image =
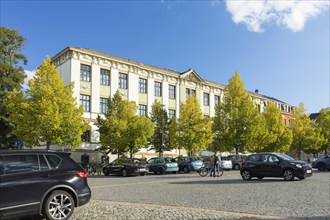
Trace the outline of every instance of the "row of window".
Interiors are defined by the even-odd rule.
[[[86,95],[80,95],[80,106],[81,104],[84,108],[85,113],[86,112],[90,112],[90,96]],[[100,113],[107,113],[108,111],[108,99],[106,98],[100,98]],[[139,113],[140,116],[145,115],[147,115],[147,107],[146,105],[142,105],[140,104],[138,109]],[[169,118],[171,118],[175,116],[175,110],[171,110],[171,108],[168,113],[169,114]]]
[[[80,97],[80,105],[83,106],[85,112],[89,112],[91,111],[90,104],[90,96],[81,94]],[[108,99],[106,98],[100,98],[100,113],[107,113],[108,109]],[[139,115],[146,115],[146,105],[140,105],[139,104]],[[209,106],[209,95],[208,93],[204,93],[204,104],[205,106]],[[215,94],[215,100],[214,98],[215,105],[219,104],[220,102],[220,96],[216,96]],[[175,113],[172,114],[175,115]],[[141,109],[140,107],[141,106]]]
[[[81,64],[81,69],[80,80],[85,81],[91,81],[91,67],[87,65]],[[109,70],[101,69],[100,74],[100,84],[103,85],[110,85],[110,72]],[[128,89],[128,75],[123,73],[119,73],[119,88],[124,89]],[[139,93],[143,93],[146,94],[147,92],[147,80],[143,78],[139,78]],[[161,97],[162,95],[162,83],[160,82],[154,82],[154,95],[157,96]],[[176,86],[172,85],[169,85],[169,98],[172,99],[176,99]],[[186,89],[186,98],[187,100],[189,95],[196,95],[196,90],[190,89]],[[204,93],[204,105],[208,106],[209,104],[209,95],[208,93]],[[216,102],[217,98],[215,100],[216,104],[220,102]],[[219,99],[220,101],[220,98],[218,95]]]

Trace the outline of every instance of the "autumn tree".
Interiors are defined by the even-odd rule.
[[[48,150],[51,144],[63,144],[70,145],[73,150],[81,144],[81,135],[88,127],[83,118],[83,107],[79,108],[73,95],[73,84],[65,86],[57,68],[52,64],[48,56],[43,62],[41,66],[37,69],[35,77],[29,81],[29,89],[24,93],[16,90],[8,96],[8,108],[10,116],[10,120],[14,122],[16,126],[13,132],[20,140],[24,141],[27,146],[39,146],[41,142],[45,142]]]
[[[291,120],[290,127],[293,137],[291,149],[293,150],[297,150],[299,160],[301,157],[301,151],[311,151],[315,150],[318,146],[319,141],[319,135],[317,135],[317,131],[314,125],[314,122],[310,120],[309,115],[307,114],[303,103],[300,103],[298,107],[294,109],[293,114],[293,119]]]
[[[98,116],[97,121],[97,126],[99,127],[100,139],[101,146],[119,154],[126,152],[130,152],[130,158],[139,148],[148,144],[148,140],[150,139],[152,135],[154,130],[152,122],[144,116],[140,117],[136,115],[137,106],[136,106],[135,102],[123,100],[118,90],[111,99],[109,97],[108,106],[108,112],[103,115],[105,116]]]
[[[234,75],[230,78],[225,90],[223,102],[216,106],[215,111],[215,116],[213,120],[214,143],[218,146],[220,151],[229,151],[234,148],[237,153],[246,151],[250,147],[255,148],[256,142],[258,135],[258,122],[255,120],[258,114],[257,109],[253,103],[253,99],[244,89],[244,83],[240,78],[240,74],[236,71]]]
[[[195,151],[203,150],[208,148],[212,141],[212,137],[211,120],[209,117],[204,117],[201,110],[198,102],[195,96],[190,95],[185,103],[181,105],[180,110],[180,116],[178,120],[179,136],[179,146],[186,149],[187,151],[191,153]]]
[[[265,129],[266,133],[264,138],[263,139],[265,145],[263,151],[270,152],[285,152],[289,150],[291,145],[292,139],[292,134],[290,129],[283,124],[282,117],[281,113],[279,108],[271,102],[269,102],[268,106],[267,106],[262,114],[266,126]]]
[[[164,109],[161,103],[157,100],[155,100],[152,106],[152,110],[150,114],[150,119],[154,124],[154,133],[150,141],[150,143],[153,147],[151,148],[157,151],[155,152],[159,152],[159,156],[160,156],[164,153],[163,152],[171,149],[169,142],[169,122],[168,115],[166,109]]]
[[[5,27],[0,27],[0,148],[12,148],[16,146],[14,144],[17,139],[13,133],[13,130],[15,126],[13,122],[9,118],[7,106],[7,95],[11,93],[15,89],[19,91],[22,87],[24,80],[25,76],[23,67],[21,66],[22,64],[27,65],[27,57],[19,52],[24,48],[24,43],[25,39],[15,30],[9,29]]]
[[[320,113],[317,118],[316,121],[317,130],[321,136],[322,139],[319,146],[318,151],[323,151],[325,155],[330,149],[330,107],[321,109]]]

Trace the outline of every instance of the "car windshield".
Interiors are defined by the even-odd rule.
[[[176,162],[176,160],[172,158],[165,158],[165,162],[168,163],[172,163]]]
[[[293,158],[287,155],[283,154],[276,154],[276,155],[285,160],[292,161],[290,160],[295,160]]]
[[[147,162],[143,159],[133,158],[131,161],[131,163],[136,164],[144,164]]]

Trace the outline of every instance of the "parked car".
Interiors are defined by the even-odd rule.
[[[319,171],[323,171],[328,170],[330,171],[330,154],[329,154],[324,157],[319,158],[314,161],[313,160],[312,166],[313,168],[317,168]]]
[[[179,168],[179,172],[182,171],[185,173],[189,173],[191,171],[195,171],[201,168],[203,164],[203,163],[200,159],[196,157],[186,156],[180,156],[176,158],[175,158],[178,164]]]
[[[31,215],[42,215],[47,219],[51,220],[60,219],[64,220],[69,219],[73,212],[75,207],[81,206],[89,202],[92,194],[87,182],[87,172],[72,159],[70,157],[70,153],[47,151],[21,150],[19,151],[0,151],[0,218],[13,218]]]
[[[241,167],[243,162],[246,157],[245,155],[229,155],[228,157],[230,158],[232,162],[232,166],[234,170],[240,170]]]
[[[231,170],[232,168],[232,162],[229,157],[225,156],[222,156],[220,157],[221,161],[221,167],[225,170]],[[210,160],[211,160],[211,156],[207,157],[206,157],[203,159],[204,167],[211,167]]]
[[[156,157],[148,160],[149,173],[150,172],[155,172],[153,173],[162,175],[166,173],[171,173],[176,174],[179,170],[178,164],[175,159],[166,157]]]
[[[253,177],[257,177],[259,179],[266,177],[283,177],[286,181],[294,180],[295,176],[301,179],[312,176],[312,168],[307,162],[303,161],[296,160],[289,156],[284,154],[274,153],[260,153],[254,154],[248,156],[244,161],[240,170],[243,180],[249,180]]]
[[[226,156],[221,156],[221,165],[224,170],[228,170],[228,171],[232,169],[233,165],[232,166],[232,162],[230,158]]]
[[[141,176],[145,175],[148,171],[148,167],[145,160],[141,159],[133,158],[119,158],[103,167],[103,171],[104,175],[108,176],[111,174],[121,175],[125,177],[129,175],[141,175]]]

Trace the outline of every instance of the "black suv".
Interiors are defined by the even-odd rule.
[[[59,219],[63,220],[67,219],[72,215],[74,208],[88,203],[91,197],[91,191],[87,183],[87,174],[83,168],[70,158],[70,153],[47,151],[23,150],[19,151],[0,151],[0,219],[11,217],[15,217],[31,215],[41,214],[48,220]]]
[[[244,180],[250,180],[252,176],[261,179],[265,177],[283,177],[286,181],[293,180],[296,176],[300,179],[304,179],[304,178],[312,176],[312,168],[307,162],[295,160],[291,157],[287,155],[283,154],[275,153],[260,153],[254,154],[248,156],[244,161],[241,168],[241,175]]]

